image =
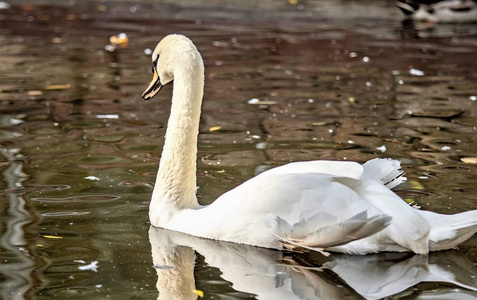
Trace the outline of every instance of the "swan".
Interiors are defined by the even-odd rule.
[[[451,215],[445,215],[413,209],[390,189],[405,180],[398,161],[389,159],[373,159],[362,165],[356,162],[324,161],[295,162],[268,170],[225,193],[210,205],[202,206],[198,203],[196,195],[196,177],[197,140],[204,83],[204,65],[201,55],[191,40],[182,35],[173,34],[165,37],[160,41],[152,54],[152,65],[153,79],[141,97],[146,100],[153,98],[163,86],[173,81],[172,105],[167,127],[164,146],[149,208],[149,217],[151,225],[200,237],[275,249],[295,251],[306,249],[326,253],[330,251],[358,254],[374,253],[382,251],[411,251],[418,254],[425,254],[431,251],[453,248],[471,237],[477,230],[477,210]]]
[[[397,0],[394,4],[410,19],[416,21],[442,23],[472,23],[477,22],[477,2],[474,0]]]

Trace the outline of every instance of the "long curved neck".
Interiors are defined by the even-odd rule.
[[[171,111],[166,132],[165,144],[163,150],[153,194],[152,202],[160,202],[162,208],[177,209],[195,208],[199,207],[196,196],[196,170],[197,148],[197,140],[200,118],[200,113],[203,94],[204,80],[204,73],[202,60],[185,67],[177,67],[174,73],[173,92]]]

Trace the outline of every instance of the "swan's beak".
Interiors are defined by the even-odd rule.
[[[142,95],[142,98],[145,100],[149,100],[153,98],[161,89],[163,86],[160,81],[160,78],[155,67],[153,69],[153,78],[151,82],[146,90]]]

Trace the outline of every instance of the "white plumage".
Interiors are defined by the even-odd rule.
[[[158,44],[152,56],[154,78],[143,96],[146,100],[153,98],[163,85],[173,80],[174,84],[171,113],[166,134],[166,139],[149,211],[151,223],[156,226],[206,238],[277,249],[287,249],[305,248],[320,251],[325,250],[360,254],[383,251],[411,251],[421,254],[434,250],[451,248],[471,237],[477,231],[477,210],[453,216],[449,216],[416,210],[408,205],[389,189],[404,181],[398,160],[374,159],[362,165],[355,162],[317,161],[292,163],[266,171],[224,194],[209,206],[199,206],[196,196],[196,170],[197,138],[204,81],[204,69],[201,56],[191,41],[182,35],[169,35]]]

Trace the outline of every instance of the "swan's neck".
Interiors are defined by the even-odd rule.
[[[160,212],[165,216],[161,221],[166,222],[171,215],[171,210],[194,209],[199,207],[196,196],[196,175],[197,141],[200,117],[201,104],[203,95],[204,75],[202,60],[195,65],[184,68],[177,68],[174,75],[172,105],[166,133],[165,142],[151,202],[151,211]]]

